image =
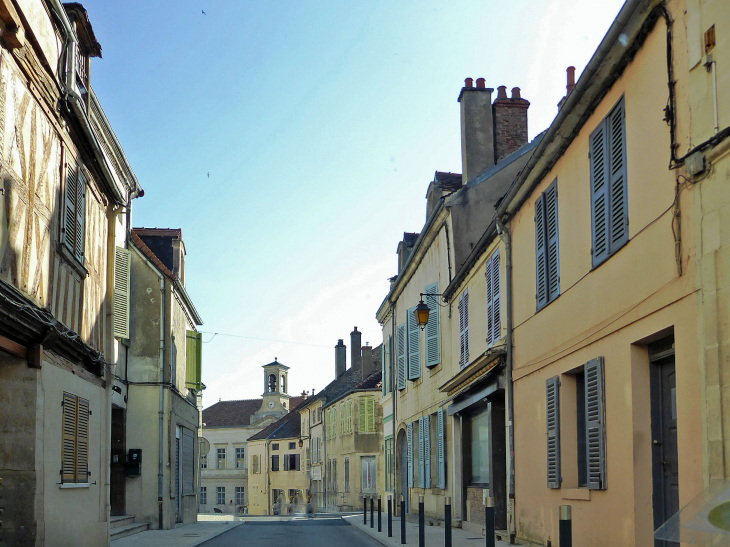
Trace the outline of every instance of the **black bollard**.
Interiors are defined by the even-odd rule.
[[[367,524],[367,498],[364,494],[363,497],[363,524]]]
[[[373,528],[374,526],[374,497],[372,494],[370,497],[370,527]]]
[[[419,495],[419,547],[425,547],[425,516],[424,497],[423,495]]]
[[[452,525],[451,502],[451,497],[446,497],[445,502],[444,515],[445,523],[444,521],[445,532],[444,547],[452,547]]]
[[[401,544],[406,544],[406,522],[405,505],[405,501],[403,496],[401,496],[400,507],[401,529]]]
[[[495,547],[495,526],[493,497],[486,497],[485,514],[485,525],[486,547]]]
[[[388,517],[388,537],[392,537],[392,508],[393,510],[392,496],[388,495],[387,505]]]
[[[563,505],[559,507],[559,547],[572,547],[572,507],[569,505]]]
[[[378,514],[378,532],[382,532],[382,516],[381,509],[382,511],[381,504],[381,496],[379,495],[377,504]]]

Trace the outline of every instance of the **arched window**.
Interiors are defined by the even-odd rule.
[[[285,376],[282,375],[281,378],[281,391],[282,393],[286,393],[286,380]]]
[[[277,386],[277,382],[276,377],[274,374],[270,374],[268,378],[268,393],[272,393],[276,392]]]

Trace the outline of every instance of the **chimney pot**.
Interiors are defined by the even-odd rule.
[[[512,99],[520,99],[521,97],[520,93],[520,89],[519,87],[516,87],[512,88]]]
[[[486,87],[484,78],[478,78],[476,81],[476,87],[479,88],[484,88]]]
[[[498,89],[498,94],[497,99],[507,99],[506,86],[499,86]]]
[[[473,79],[471,78],[466,78],[465,81],[465,86],[463,86],[469,88],[473,87]]]
[[[567,68],[567,94],[570,94],[575,84],[575,67],[571,66]]]

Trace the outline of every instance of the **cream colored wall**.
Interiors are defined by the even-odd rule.
[[[247,458],[249,469],[253,470],[252,459],[253,455],[258,455],[261,462],[260,469],[260,473],[250,473],[248,481],[250,490],[249,495],[249,514],[254,515],[265,515],[270,514],[269,510],[268,493],[268,462],[265,439],[258,441],[250,441],[248,444],[249,449]]]
[[[284,489],[288,498],[288,489],[299,489],[303,501],[306,501],[306,496],[310,483],[306,462],[305,447],[299,448],[298,443],[299,437],[294,438],[269,440],[269,456],[267,464],[267,468],[269,471],[270,489]],[[301,463],[299,472],[295,470],[284,471],[284,466],[283,457],[289,454],[299,454]],[[277,454],[280,456],[279,467],[280,471],[271,471],[271,456]],[[274,451],[270,448],[272,443],[278,443],[280,447],[278,451]],[[295,449],[289,449],[288,446],[291,442],[295,443]],[[271,500],[272,505],[276,500]],[[272,512],[273,507],[270,507],[270,512]]]

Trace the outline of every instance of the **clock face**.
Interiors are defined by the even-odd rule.
[[[273,401],[271,401],[268,403],[268,407],[271,409],[273,409],[275,405]]]

